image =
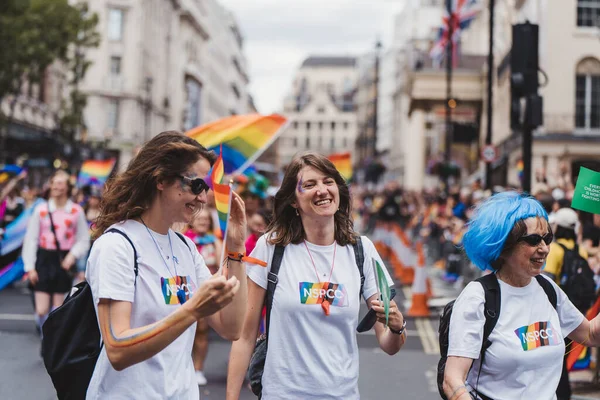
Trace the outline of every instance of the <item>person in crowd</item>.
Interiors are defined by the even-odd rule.
[[[107,183],[94,233],[97,238],[92,248],[86,272],[86,279],[90,284],[104,345],[98,359],[87,393],[87,399],[199,399],[192,357],[192,352],[197,320],[206,318],[213,329],[228,340],[237,340],[242,326],[247,299],[245,268],[241,261],[247,229],[243,200],[235,193],[231,206],[227,240],[227,279],[222,275],[212,277],[209,268],[191,240],[170,230],[174,223],[190,223],[195,214],[201,211],[207,200],[208,186],[205,181],[216,156],[194,140],[178,132],[168,131],[157,135],[144,145],[125,170]],[[139,267],[136,274],[134,270],[134,250],[128,239],[133,242]],[[106,230],[118,229],[128,237]]]
[[[194,242],[198,251],[203,258],[206,265],[212,275],[216,274],[219,269],[221,254],[222,256],[222,241],[214,235],[213,223],[210,211],[205,208],[194,218],[185,234],[188,237]],[[193,358],[197,384],[204,387],[208,382],[204,374],[204,365],[208,351],[208,342],[209,328],[207,319],[200,319],[197,323],[193,349]]]
[[[353,230],[349,191],[343,178],[327,158],[315,153],[307,153],[294,159],[287,168],[281,186],[274,199],[273,221],[258,242],[251,256],[267,262],[267,268],[248,264],[249,289],[248,308],[241,338],[233,343],[228,367],[227,400],[238,399],[245,375],[255,344],[266,292],[268,276],[276,244],[285,247],[273,303],[268,335],[268,348],[262,381],[262,399],[358,399],[358,351],[355,330],[358,324],[361,282],[352,244],[360,239],[364,247],[364,296],[369,307],[376,311],[378,320],[374,328],[380,347],[390,355],[397,353],[405,342],[404,319],[396,304],[391,300],[388,328],[386,330],[384,311],[381,303],[377,301],[378,291],[374,277],[373,260],[383,263],[372,242],[365,237],[357,237]],[[298,294],[299,286],[318,288],[327,283],[337,288],[339,293],[332,298],[317,291],[309,291],[309,295]]]
[[[583,225],[583,234],[582,232],[583,243],[582,243],[587,252],[589,256],[593,256],[596,257],[600,256],[600,214],[593,214],[592,220],[584,224]]]
[[[553,281],[545,276],[538,278],[547,280],[555,291],[557,298],[556,310],[551,303],[548,296],[535,277],[541,273],[546,261],[553,235],[549,225],[547,213],[539,202],[531,197],[508,191],[493,196],[479,206],[464,237],[464,248],[471,261],[482,270],[490,270],[498,280],[501,300],[499,318],[489,338],[491,345],[487,348],[483,366],[479,358],[485,321],[484,308],[485,299],[483,286],[478,282],[471,282],[462,292],[454,304],[450,323],[448,356],[443,386],[445,394],[454,400],[479,399],[556,399],[555,392],[561,376],[566,337],[578,342],[593,346],[600,344],[600,321],[596,318],[589,322]]]
[[[246,189],[241,194],[243,200],[246,206],[246,210],[248,221],[251,216],[255,213],[260,210],[264,202],[258,194]]]
[[[20,188],[16,187],[11,190],[6,197],[4,204],[4,215],[0,224],[0,228],[4,229],[11,223],[24,211],[25,207],[25,200],[21,197]]]
[[[264,233],[267,227],[270,223],[271,219],[269,215],[264,209],[259,210],[251,216],[248,225],[250,233],[247,240],[245,245],[247,254],[250,254],[254,249],[258,240]]]
[[[91,239],[91,234],[92,234],[95,222],[100,213],[101,189],[96,186],[90,186],[88,190],[86,198],[82,205],[84,210],[90,236],[90,248],[93,243]],[[85,278],[85,273],[89,252],[77,260],[77,275],[74,282],[82,282]]]
[[[49,200],[37,206],[30,218],[23,244],[22,253],[24,269],[33,288],[35,301],[35,317],[36,323],[41,333],[41,327],[47,318],[48,312],[62,305],[66,293],[70,290],[72,286],[76,260],[86,254],[89,248],[89,241],[90,237],[83,209],[69,199],[69,195],[71,186],[68,174],[62,170],[55,172],[50,181]]]

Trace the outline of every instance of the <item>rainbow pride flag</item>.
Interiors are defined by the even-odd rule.
[[[277,114],[268,115],[254,114],[236,115],[228,117],[194,128],[186,132],[186,135],[194,139],[207,148],[216,152],[223,157],[224,173],[229,174],[240,174],[252,164],[279,136],[287,124],[287,118]]]
[[[107,160],[88,160],[83,163],[77,181],[77,186],[81,187],[89,185],[96,185],[103,186],[110,175],[116,163],[115,157]]]
[[[328,158],[334,165],[339,172],[346,181],[350,181],[353,175],[353,171],[350,152],[346,152],[344,153],[338,153],[329,155]]]
[[[219,225],[220,229],[223,234],[223,238],[225,238],[227,222],[229,216],[229,212],[231,204],[231,187],[227,184],[223,184],[224,170],[224,163],[223,158],[220,154],[212,169],[211,178],[215,200],[215,205],[218,213]]]

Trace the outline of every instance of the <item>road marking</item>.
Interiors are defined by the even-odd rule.
[[[31,314],[12,314],[0,313],[0,320],[21,321],[34,321],[34,316]]]
[[[433,350],[432,350],[430,341],[426,333],[426,328],[424,328],[424,320],[421,318],[417,318],[415,319],[415,323],[418,333],[419,337],[421,341],[425,354],[432,354]]]

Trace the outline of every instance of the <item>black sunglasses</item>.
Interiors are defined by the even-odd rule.
[[[180,177],[185,184],[189,186],[191,190],[194,195],[199,195],[203,192],[207,192],[210,188],[206,182],[202,179],[200,178],[196,178],[194,179],[180,175]]]
[[[553,240],[553,234],[554,233],[550,232],[543,236],[542,236],[538,234],[533,234],[527,235],[520,237],[518,241],[523,241],[529,245],[530,246],[535,247],[539,245],[543,240],[546,245],[550,245],[550,244]]]

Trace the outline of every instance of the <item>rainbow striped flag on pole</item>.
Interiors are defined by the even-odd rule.
[[[346,152],[344,153],[338,153],[329,155],[328,158],[334,165],[335,167],[346,181],[350,181],[353,175],[353,171],[350,152]]]
[[[205,147],[222,155],[225,173],[236,175],[243,173],[279,136],[287,124],[287,118],[277,114],[268,115],[254,114],[247,115],[236,115],[228,117],[194,128],[186,132],[186,135],[196,140]]]
[[[222,265],[225,255],[225,245],[227,236],[227,224],[231,207],[232,193],[231,184],[223,184],[224,174],[224,164],[222,155],[220,155],[213,166],[211,174],[212,188],[214,193],[215,205],[217,211],[220,231],[222,232],[222,239],[224,244],[222,247],[221,261],[220,265]]]
[[[115,157],[107,160],[88,160],[83,163],[77,180],[77,186],[81,187],[89,185],[96,185],[103,186],[110,175],[116,163]]]

